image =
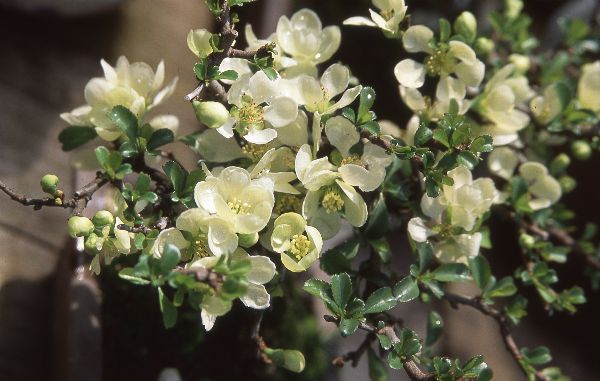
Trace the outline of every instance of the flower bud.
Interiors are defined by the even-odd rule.
[[[559,178],[559,183],[561,187],[563,193],[568,193],[572,191],[576,188],[577,184],[577,182],[573,177],[567,176],[563,176]]]
[[[244,248],[249,248],[253,246],[257,243],[259,239],[259,235],[258,232],[256,232],[252,234],[239,234],[239,246],[243,247]]]
[[[586,160],[590,158],[592,154],[592,150],[590,146],[587,142],[582,140],[577,140],[579,141],[574,141],[571,145],[571,149],[574,156],[579,160]]]
[[[74,238],[79,237],[87,236],[94,231],[94,225],[91,220],[85,217],[75,216],[71,216],[68,221],[68,232],[70,236]]]
[[[84,245],[85,251],[91,254],[96,254],[100,251],[101,247],[99,248],[98,249],[99,238],[96,234],[92,232],[85,238]]]
[[[107,225],[111,225],[114,223],[114,219],[113,215],[109,211],[103,210],[96,212],[92,220],[93,224],[97,227],[102,227]]]
[[[198,121],[205,125],[209,128],[214,129],[222,126],[229,117],[229,113],[225,106],[219,102],[209,101],[194,101],[193,106]]]
[[[521,246],[528,249],[532,248],[535,244],[535,238],[532,236],[528,234],[522,233],[519,238],[519,242]]]
[[[550,170],[553,175],[556,175],[562,173],[569,166],[571,161],[569,156],[564,153],[560,153],[562,154],[557,155],[552,161],[550,165]]]
[[[272,360],[274,364],[278,366],[297,373],[302,372],[305,366],[305,360],[304,356],[300,351],[294,350],[273,349],[269,348],[265,348],[264,353]]]
[[[505,0],[504,3],[505,10],[504,12],[506,16],[510,19],[514,19],[520,15],[522,11],[524,5],[523,0]]]
[[[475,43],[475,47],[479,54],[486,56],[493,52],[495,48],[495,43],[490,39],[483,37],[478,37]]]
[[[474,41],[477,35],[477,21],[475,17],[471,12],[465,11],[459,15],[456,19],[454,23],[454,32],[464,37],[466,41],[470,43]]]
[[[524,55],[518,54],[512,54],[509,56],[509,60],[515,67],[515,73],[518,74],[523,74],[527,72],[530,68],[531,62],[530,58]]]
[[[52,174],[47,174],[42,177],[42,178],[40,182],[41,187],[44,192],[54,196],[57,191],[58,183],[59,185],[59,180],[57,176]]]

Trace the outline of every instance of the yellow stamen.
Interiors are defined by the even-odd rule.
[[[342,210],[343,206],[344,206],[344,202],[341,196],[337,190],[333,188],[326,191],[322,199],[321,204],[325,208],[327,213],[331,214],[332,213],[336,213]]]
[[[241,215],[246,215],[250,214],[250,210],[251,206],[249,203],[240,201],[239,199],[235,198],[231,200],[227,203],[227,204],[233,213],[238,215],[243,214]]]
[[[304,235],[300,234],[297,234],[292,237],[291,244],[290,253],[299,261],[309,253],[310,249],[310,242],[308,238]]]

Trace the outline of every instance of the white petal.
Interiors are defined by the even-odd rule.
[[[423,65],[411,59],[406,59],[401,61],[395,66],[394,70],[394,74],[399,83],[403,86],[410,88],[419,88],[424,85],[426,71]]]
[[[432,30],[427,27],[423,25],[416,25],[407,29],[403,37],[403,45],[406,51],[413,53],[421,52],[432,53],[433,51],[428,44],[434,35]]]
[[[321,78],[321,83],[323,87],[326,91],[330,99],[343,92],[347,87],[349,82],[350,74],[348,69],[346,66],[336,63],[327,68],[323,74]]]
[[[240,297],[240,299],[245,306],[256,309],[264,309],[270,306],[270,296],[263,285],[258,285],[251,283],[248,284],[246,294]]]
[[[277,132],[273,129],[268,128],[261,130],[250,130],[245,136],[244,134],[244,139],[251,143],[258,144],[265,144],[270,142],[277,137]]]
[[[277,128],[285,126],[295,121],[298,114],[298,105],[294,100],[288,97],[278,97],[272,100],[271,104],[264,109],[264,119],[270,123],[273,127]]]
[[[431,230],[432,229],[427,228],[424,222],[421,218],[416,217],[411,219],[408,223],[407,229],[410,236],[415,242],[426,242],[429,236],[435,235]]]
[[[345,25],[362,26],[366,26],[375,27],[377,26],[374,22],[369,19],[365,18],[366,17],[354,16],[356,17],[351,17],[343,21],[344,26]]]
[[[343,157],[348,156],[350,148],[360,141],[360,136],[354,124],[344,117],[340,116],[336,116],[328,120],[325,126],[325,133],[331,144],[339,150]]]

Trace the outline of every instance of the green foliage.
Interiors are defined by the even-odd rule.
[[[62,144],[62,151],[70,151],[94,139],[97,135],[97,134],[94,128],[85,126],[70,126],[61,131],[58,137],[59,140]]]

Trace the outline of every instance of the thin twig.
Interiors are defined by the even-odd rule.
[[[350,362],[352,367],[356,367],[365,351],[369,348],[375,337],[372,333],[368,333],[361,344],[356,350],[348,352],[345,354],[337,357],[332,360],[332,364],[337,367],[343,367],[346,362]]]
[[[408,360],[403,363],[404,368],[411,381],[435,381],[436,377],[432,374],[426,372],[419,368],[417,364],[412,360]],[[359,325],[359,329],[375,334],[375,333],[387,336],[392,343],[398,343],[399,339],[392,326],[386,326],[380,330],[373,326],[362,321]],[[339,324],[339,318],[329,315],[324,315],[324,320],[328,322]]]
[[[442,298],[449,302],[452,307],[456,308],[460,305],[468,306],[477,310],[485,315],[493,318],[498,324],[503,341],[508,351],[526,376],[528,375],[525,369],[522,365],[522,361],[523,357],[520,350],[513,337],[511,331],[511,327],[508,318],[504,312],[484,303],[480,298],[470,298],[446,292]],[[548,378],[546,377],[540,372],[536,370],[535,373],[535,379],[538,381],[548,381]]]

